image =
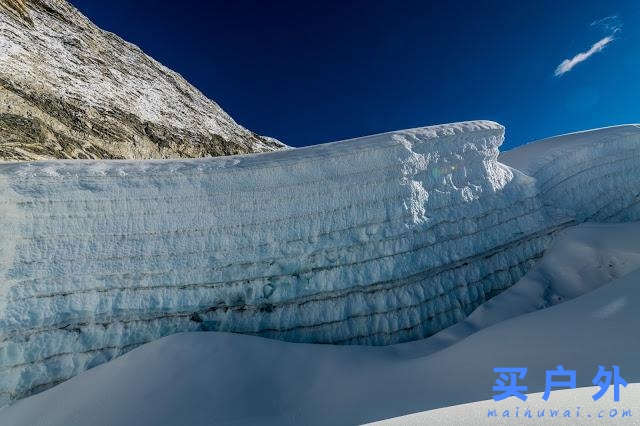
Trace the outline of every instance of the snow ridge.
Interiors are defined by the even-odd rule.
[[[524,171],[535,178],[544,203],[549,206],[553,206],[565,215],[575,217],[578,222],[588,221],[601,222],[622,222],[638,220],[640,216],[640,150],[639,143],[640,125],[633,124],[605,128],[559,136],[541,141],[508,151],[500,156],[500,161]]]
[[[0,399],[7,402],[42,390],[142,344],[175,332],[203,330],[233,331],[297,342],[382,345],[424,338],[462,320],[485,301],[518,281],[543,254],[557,231],[585,220],[630,220],[639,216],[633,197],[619,197],[625,191],[640,187],[637,156],[640,152],[640,128],[605,142],[583,143],[581,156],[546,158],[530,176],[497,160],[505,129],[495,122],[476,121],[406,130],[293,150],[242,156],[187,160],[115,161],[65,161],[0,165],[1,254],[0,327]],[[584,184],[595,179],[610,192],[607,198]],[[616,155],[617,163],[601,157]]]

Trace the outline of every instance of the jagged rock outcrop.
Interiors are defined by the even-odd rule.
[[[146,55],[137,47],[108,32],[101,30],[64,0],[0,0],[0,160],[19,161],[74,158],[79,159],[142,159],[215,156],[269,151],[284,148],[283,144],[274,139],[257,135],[239,125],[215,103],[207,98],[177,74]]]
[[[481,121],[412,129],[300,149],[254,155],[178,161],[89,161],[0,164],[0,404],[42,390],[144,343],[180,331],[213,330],[239,332],[298,342],[383,345],[426,337],[464,318],[482,303],[518,281],[542,255],[557,231],[587,220],[640,220],[640,126],[625,126],[558,138],[543,154],[533,152],[536,144],[522,148],[526,155],[500,157],[514,168],[498,161],[498,148],[505,134],[502,125]],[[519,164],[523,156],[532,164]]]

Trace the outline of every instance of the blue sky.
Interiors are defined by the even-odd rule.
[[[171,0],[112,0],[105,2],[70,0],[96,24],[140,46],[147,53],[179,73],[225,109],[239,123],[259,133],[272,136],[295,147],[411,127],[473,119],[491,119],[507,126],[506,148],[555,134],[622,123],[640,122],[640,1],[467,1],[451,2],[403,1],[299,2]]]

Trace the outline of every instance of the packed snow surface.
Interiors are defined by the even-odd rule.
[[[451,346],[443,344],[436,352],[429,343],[430,339],[380,347],[295,344],[251,336],[215,332],[176,334],[142,346],[106,364],[99,366],[49,390],[0,409],[0,418],[9,426],[33,425],[54,426],[110,425],[137,426],[235,424],[354,424],[385,419],[447,406],[492,399],[495,379],[494,367],[509,366],[528,367],[524,383],[530,393],[544,391],[545,371],[560,365],[576,371],[577,387],[591,386],[598,365],[619,365],[621,375],[629,384],[640,382],[640,339],[636,338],[640,320],[637,310],[640,297],[640,222],[629,224],[580,226],[580,232],[563,233],[546,256],[572,271],[570,279],[553,273],[548,283],[556,289],[567,283],[578,284],[583,281],[573,273],[588,279],[591,270],[582,272],[581,265],[588,262],[598,264],[600,259],[616,261],[615,274],[601,276],[605,281],[629,267],[635,270],[594,290],[588,281],[583,290],[588,293],[552,307],[505,320],[479,331]],[[509,408],[544,405],[548,408],[560,408],[571,402],[555,389],[547,403],[532,395],[526,404],[512,397],[495,406]],[[603,406],[631,408],[635,419],[640,414],[635,387],[620,389],[620,402],[613,403],[612,387],[599,401]],[[470,408],[461,419],[482,419],[486,414],[484,403]],[[569,246],[584,247],[589,241],[594,243],[592,252],[582,250],[586,259],[580,259],[563,249]],[[594,392],[576,393],[586,415]],[[531,277],[550,270],[548,265],[538,265],[526,277]],[[491,312],[509,311],[510,306],[492,305]]]
[[[506,156],[503,164],[497,160],[505,129],[495,122],[477,121],[405,130],[289,151],[211,159],[152,161],[64,161],[0,165],[1,276],[0,307],[0,401],[7,402],[46,389],[140,345],[174,333],[186,331],[232,331],[294,342],[386,345],[424,338],[462,321],[480,305],[513,285],[531,269],[560,231],[584,221],[616,222],[640,219],[640,128],[632,125],[561,137],[552,145],[567,145],[566,150],[542,150],[524,172],[517,169],[518,155]],[[579,293],[540,284],[534,307],[556,304],[558,295]],[[523,305],[514,308],[514,315],[533,309]],[[387,353],[354,348],[355,353]]]
[[[406,426],[500,425],[531,424],[571,425],[586,424],[629,425],[637,424],[637,418],[640,411],[640,383],[631,383],[623,390],[624,396],[623,402],[614,403],[608,398],[603,398],[593,401],[591,397],[601,389],[595,386],[573,389],[561,389],[553,392],[553,398],[546,402],[542,398],[543,392],[527,395],[527,402],[503,400],[497,403],[491,400],[469,403],[422,412],[380,421],[370,424],[378,426],[391,426],[395,425]]]

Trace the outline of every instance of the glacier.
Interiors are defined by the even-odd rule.
[[[405,130],[286,151],[204,159],[128,161],[57,161],[0,164],[0,280],[0,405],[45,389],[143,344],[173,333],[188,331],[230,331],[295,342],[372,345],[386,345],[425,338],[463,320],[481,304],[514,284],[530,270],[560,230],[585,222],[620,222],[640,219],[640,125],[628,125],[561,136],[500,153],[505,127],[491,121],[473,121]]]

